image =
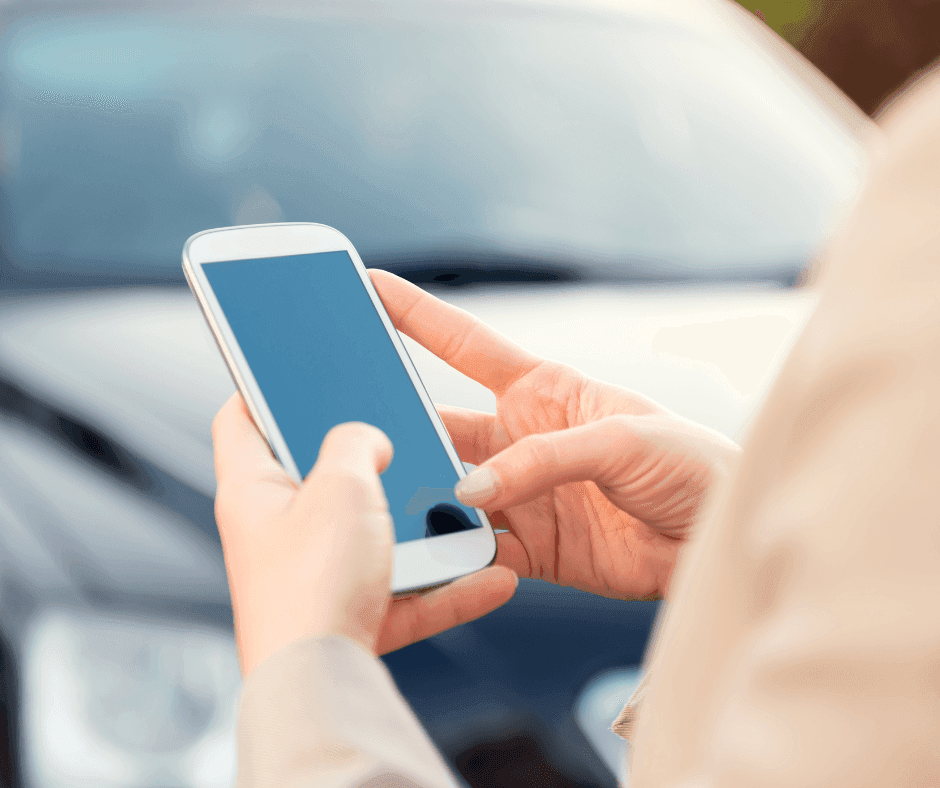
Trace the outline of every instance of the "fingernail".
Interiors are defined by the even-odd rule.
[[[455,495],[463,503],[470,506],[478,506],[482,505],[494,497],[499,488],[500,481],[498,476],[494,470],[488,467],[484,467],[475,470],[459,481],[455,487]]]

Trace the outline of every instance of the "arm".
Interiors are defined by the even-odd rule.
[[[675,571],[671,604],[651,658],[651,681],[637,722],[632,775],[636,787],[708,786],[759,788],[805,786],[921,786],[940,782],[940,409],[940,80],[935,79],[888,124],[888,146],[867,193],[825,267],[821,303],[784,370],[746,446],[737,475]]]
[[[515,576],[504,567],[492,567],[428,593],[392,602],[389,598],[393,536],[388,507],[378,475],[391,459],[392,447],[381,431],[363,424],[340,425],[326,436],[315,467],[299,487],[289,478],[255,428],[240,397],[235,394],[221,410],[213,426],[218,484],[216,511],[231,589],[240,662],[246,676],[238,732],[240,786],[362,785],[447,787],[453,783],[446,767],[375,656],[484,614],[507,600],[515,590]]]

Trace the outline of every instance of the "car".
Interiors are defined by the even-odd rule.
[[[234,728],[240,682],[223,560],[214,520],[210,422],[234,387],[182,276],[179,254],[188,235],[210,227],[278,221],[317,221],[335,226],[351,239],[368,265],[387,268],[471,312],[533,351],[643,393],[730,436],[741,436],[792,339],[813,310],[812,265],[864,183],[872,124],[815,71],[780,51],[754,20],[719,1],[431,0],[233,3],[16,0],[0,5],[0,689],[6,747],[0,762],[7,783],[34,787],[175,785],[225,787],[234,780]],[[487,617],[385,656],[385,665],[460,779],[470,786],[539,784],[613,787],[621,754],[605,730],[642,660],[658,603],[605,599],[537,580],[524,580],[512,602]],[[493,396],[408,340],[408,348],[434,401],[492,410]]]

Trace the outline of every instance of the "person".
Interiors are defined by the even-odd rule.
[[[865,193],[821,265],[818,306],[775,383],[743,448],[634,394],[596,381],[518,348],[475,319],[385,272],[371,274],[396,327],[496,394],[495,415],[442,407],[441,413],[462,459],[480,465],[456,490],[462,501],[486,508],[499,528],[497,566],[426,595],[391,602],[388,594],[393,531],[379,478],[394,449],[379,431],[366,425],[340,425],[327,436],[313,471],[298,489],[271,456],[237,395],[222,408],[214,424],[218,483],[217,514],[230,580],[240,658],[245,676],[238,738],[240,786],[444,786],[455,781],[375,655],[482,614],[510,598],[517,576],[534,577],[624,599],[665,595],[667,603],[650,651],[646,692],[619,720],[633,740],[631,784],[639,788],[920,786],[940,784],[940,420],[940,83],[935,74],[884,115],[885,138]]]

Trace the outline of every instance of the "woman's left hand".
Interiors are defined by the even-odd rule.
[[[228,573],[242,670],[246,676],[269,655],[299,639],[329,634],[342,634],[380,655],[486,614],[510,599],[518,581],[510,569],[493,566],[431,592],[391,602],[390,589],[394,532],[379,474],[391,461],[392,447],[384,433],[366,424],[344,424],[333,429],[325,439],[315,466],[299,488],[275,459],[253,423],[240,394],[236,394],[221,408],[213,424],[217,481],[216,513]]]

